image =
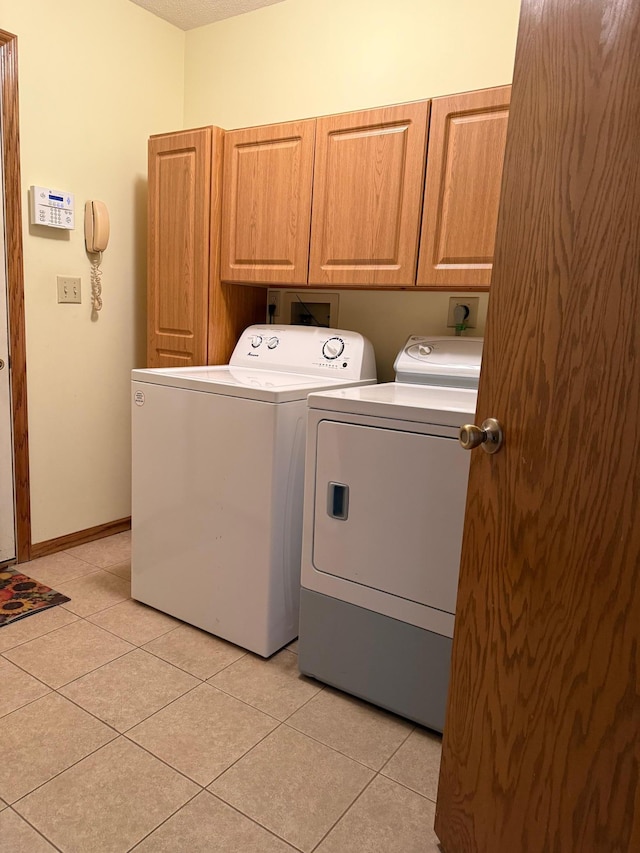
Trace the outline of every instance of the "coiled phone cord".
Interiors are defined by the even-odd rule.
[[[97,312],[101,310],[103,305],[101,296],[102,288],[101,283],[102,271],[99,266],[101,262],[102,253],[95,253],[98,254],[91,259],[91,281],[92,303],[93,309]]]

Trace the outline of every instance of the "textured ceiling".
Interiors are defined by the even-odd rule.
[[[189,30],[277,3],[283,0],[130,0],[135,3],[183,30]]]

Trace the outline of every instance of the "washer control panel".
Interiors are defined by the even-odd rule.
[[[376,373],[374,352],[370,342],[357,332],[320,327],[294,326],[256,326],[246,329],[240,337],[230,360],[230,365],[274,370],[312,375],[335,375],[336,379],[375,379]]]

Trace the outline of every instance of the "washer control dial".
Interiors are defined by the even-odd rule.
[[[262,336],[258,335],[253,335],[250,340],[252,348],[256,348],[260,346],[263,340]]]
[[[268,340],[267,345],[270,350],[274,349],[278,346],[279,342],[279,338],[275,336],[273,336]]]
[[[344,341],[338,337],[332,337],[325,342],[322,348],[322,353],[325,358],[331,360],[338,358],[343,353],[345,346]]]

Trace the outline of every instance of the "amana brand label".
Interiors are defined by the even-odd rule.
[[[134,401],[137,406],[143,406],[145,402],[145,396],[143,390],[136,390],[134,397]]]

